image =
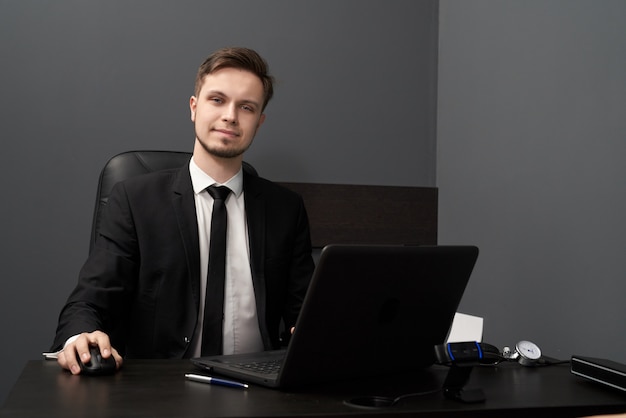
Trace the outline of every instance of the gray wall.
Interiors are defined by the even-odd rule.
[[[475,242],[483,251],[460,308],[485,317],[485,339],[502,347],[526,338],[537,343],[547,355],[563,358],[576,354],[610,358],[626,363],[626,262],[624,240],[626,233],[626,9],[625,1],[559,0],[542,1],[484,0],[460,1],[442,0],[440,6],[437,185],[440,189],[439,234],[440,243]]]
[[[266,57],[278,81],[275,98],[267,110],[268,117],[247,157],[265,177],[278,181],[435,186],[437,1],[335,0],[212,1],[118,0],[0,0],[0,113],[2,140],[0,188],[5,193],[0,210],[3,245],[0,292],[0,358],[4,359],[0,381],[0,404],[28,359],[38,359],[51,343],[59,310],[72,287],[87,251],[97,178],[100,168],[110,156],[128,149],[158,149],[191,150],[194,138],[188,108],[196,68],[213,49],[234,44],[254,47]]]

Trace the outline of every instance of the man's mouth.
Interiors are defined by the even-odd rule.
[[[218,132],[224,134],[228,136],[239,136],[239,134],[238,132],[227,129],[214,129],[215,132]]]

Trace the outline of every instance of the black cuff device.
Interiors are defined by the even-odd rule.
[[[461,366],[465,365],[492,364],[496,364],[504,360],[503,356],[495,346],[489,344],[474,341],[470,342],[465,342],[449,343],[435,346],[435,353],[438,364],[446,365],[456,365]]]

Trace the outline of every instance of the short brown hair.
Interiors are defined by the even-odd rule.
[[[224,68],[235,68],[249,71],[256,75],[262,82],[264,90],[264,97],[263,110],[273,96],[273,78],[269,73],[268,65],[264,59],[255,51],[249,48],[237,47],[229,47],[217,50],[207,58],[199,68],[196,76],[195,85],[195,96],[198,96],[206,75],[210,74]]]

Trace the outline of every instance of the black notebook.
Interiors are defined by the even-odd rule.
[[[401,246],[379,245],[329,245],[322,250],[299,316],[294,333],[287,349],[257,353],[213,356],[191,359],[196,366],[212,373],[275,388],[287,388],[317,383],[385,374],[429,367],[434,361],[434,346],[444,343],[478,255],[478,249],[473,246]]]

